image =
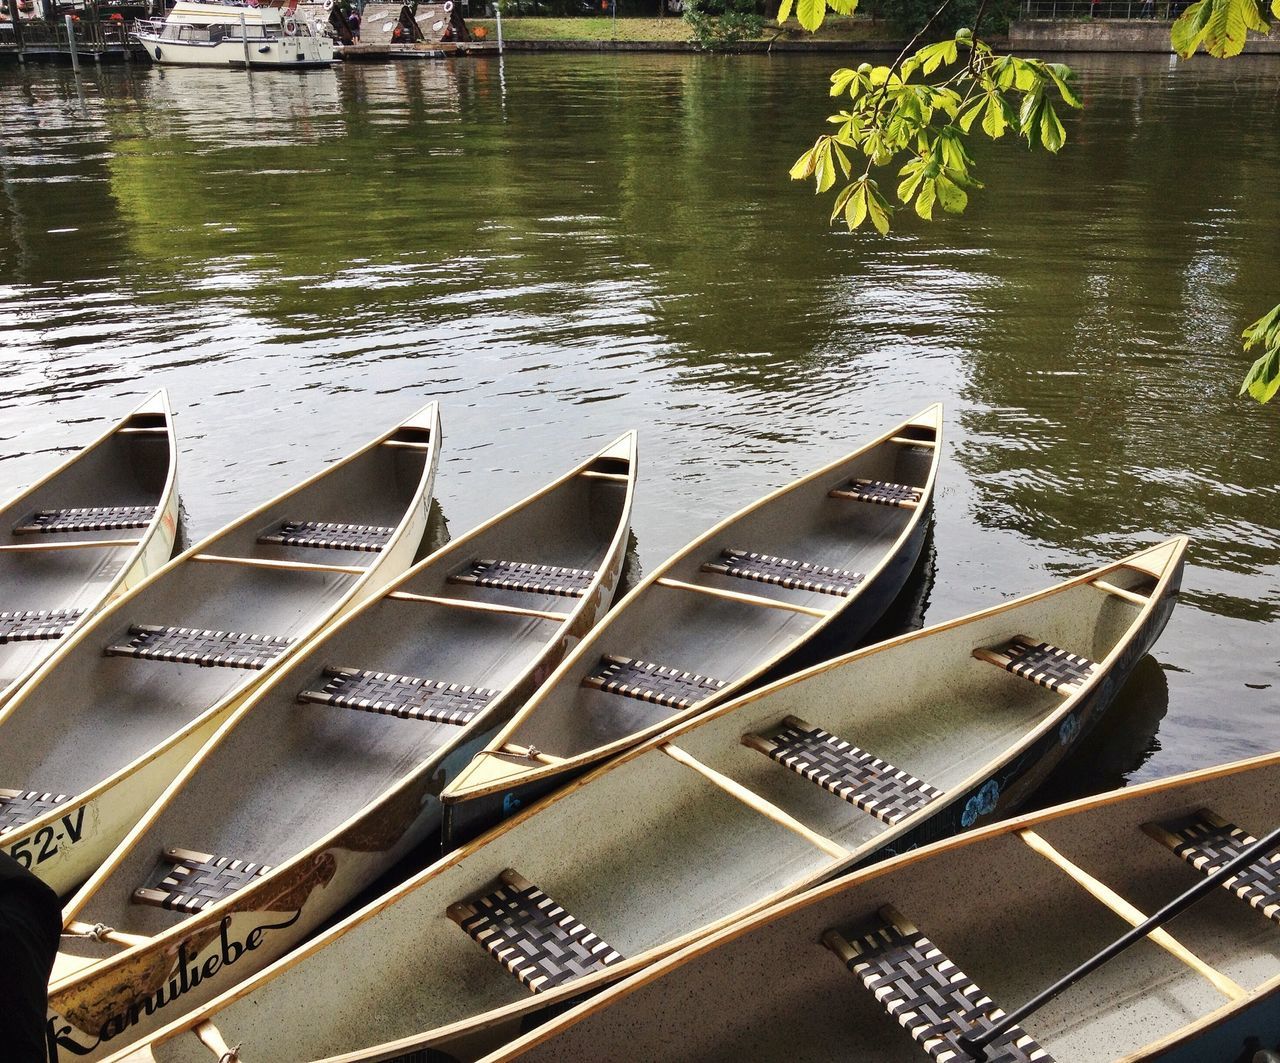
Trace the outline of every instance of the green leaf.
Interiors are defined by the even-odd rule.
[[[865,220],[867,215],[867,190],[865,178],[854,185],[855,191],[849,200],[846,210],[846,222],[850,230],[858,229]]]
[[[1208,24],[1212,11],[1211,0],[1197,0],[1180,15],[1171,28],[1171,43],[1176,52],[1184,59],[1190,58],[1200,46],[1208,32]]]
[[[1241,387],[1240,395],[1249,394],[1260,403],[1269,402],[1280,390],[1280,349],[1274,349],[1263,355],[1253,363]]]
[[[791,15],[794,4],[794,0],[781,0],[777,18],[777,23],[782,26]]]
[[[799,22],[807,31],[814,32],[820,27],[824,19],[826,11],[826,0],[796,0],[796,11]]]
[[[1010,109],[1003,97],[993,92],[986,99],[985,113],[983,120],[983,129],[991,139],[1000,139],[1006,133],[1010,118],[1009,113]]]
[[[873,224],[881,235],[886,235],[890,229],[889,214],[889,205],[878,192],[874,182],[868,181],[868,192],[867,196],[868,212]]]
[[[859,0],[827,0],[828,6],[834,11],[839,14],[847,16],[854,14],[858,6]]]
[[[831,143],[828,138],[818,149],[818,157],[816,161],[816,194],[824,193],[834,186],[836,178],[835,163],[832,157]]]
[[[1045,63],[1044,68],[1057,89],[1063,101],[1073,108],[1080,108],[1084,105],[1076,94],[1070,84],[1074,77],[1073,72],[1064,64]]]
[[[1050,152],[1055,153],[1064,145],[1066,138],[1066,133],[1054,110],[1052,103],[1045,99],[1040,120],[1040,137],[1042,145]]]
[[[938,176],[934,183],[939,204],[949,213],[960,213],[964,211],[968,200],[967,193],[957,184],[944,174]]]
[[[934,181],[926,181],[922,185],[915,201],[915,209],[918,216],[925,220],[932,220],[932,212],[936,197],[936,187]]]
[[[958,117],[958,122],[959,126],[965,133],[969,133],[972,125],[978,115],[988,103],[987,98],[980,97],[970,105],[966,111]]]
[[[816,146],[808,150],[795,162],[788,173],[792,180],[802,180],[814,175],[815,169],[815,163],[817,148]]]
[[[1274,17],[1280,20],[1280,0],[1273,0],[1271,10]]]
[[[848,202],[855,192],[858,186],[854,183],[850,183],[844,187],[836,197],[830,219],[832,223],[839,217],[846,207]]]
[[[858,75],[856,70],[845,68],[835,71],[831,76],[831,83],[830,96],[836,97],[844,94],[857,79]],[[793,0],[783,0],[789,7]]]

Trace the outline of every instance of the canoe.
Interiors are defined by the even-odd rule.
[[[847,649],[872,627],[903,588],[922,550],[941,448],[942,407],[935,404],[860,449],[768,495],[705,532],[643,580],[562,666],[547,684],[444,791],[446,851],[588,768],[799,663],[807,648],[838,635]]]
[[[239,987],[157,1033],[145,1047],[161,1063],[200,1059],[191,1031],[239,1045],[241,1060],[387,1059],[490,1036],[507,1039],[540,1013],[631,973],[724,926],[847,870],[1008,814],[1085,735],[1160,632],[1174,604],[1186,542],[1179,538],[1025,598],[874,646],[764,688],[674,728],[593,772],[441,860]],[[227,937],[243,943],[257,922]],[[284,901],[272,923],[292,918]],[[1019,639],[1036,637],[1037,655]]]
[[[912,853],[829,884],[731,927],[628,979],[486,1059],[486,1063],[627,1059],[861,1059],[887,1063],[919,1063],[955,1048],[957,1035],[982,1031],[1103,948],[1279,824],[1280,756],[1274,754],[1122,790],[1030,815]],[[1043,1061],[1160,1060],[1164,1063],[1246,1060],[1280,1040],[1280,892],[1276,856],[1262,861],[1029,1015],[980,1058]],[[922,1019],[916,1002],[932,997],[933,1020]]]
[[[158,391],[84,449],[0,508],[0,587],[4,587],[0,627],[0,705],[4,704],[66,638],[88,623],[99,609],[169,561],[173,549],[178,515],[176,442],[166,392]]]
[[[51,985],[51,1022],[61,1056],[91,1061],[205,1001],[283,954],[440,829],[439,790],[529,695],[611,604],[624,565],[636,473],[635,433],[628,433],[562,477],[419,563],[388,591],[327,632],[232,717],[64,910],[68,931],[89,936],[66,942]]]
[[[438,453],[438,407],[432,403],[381,437],[195,545],[117,601],[64,642],[0,711],[0,779],[11,788],[0,795],[0,847],[63,894],[82,882],[115,847],[217,727],[252,689],[290,660],[309,637],[409,567],[425,529]]]

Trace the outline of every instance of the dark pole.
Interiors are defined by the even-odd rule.
[[[985,1059],[985,1049],[1027,1017],[1081,979],[1181,913],[1239,871],[1264,857],[1280,846],[1280,827],[1260,840],[1255,842],[1223,866],[1059,980],[1018,1009],[1004,1016],[984,1033],[975,1037],[965,1036],[958,1039],[958,1047],[972,1059]]]

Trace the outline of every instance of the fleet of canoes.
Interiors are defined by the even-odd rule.
[[[227,1063],[347,1060],[575,1059],[1228,1060],[1280,1044],[1280,858],[1269,841],[1280,802],[1280,760],[1266,756],[1012,820],[1008,818],[1090,731],[1163,630],[1179,591],[1187,540],[1174,538],[993,608],[856,649],[907,585],[925,546],[943,449],[937,404],[718,523],[651,572],[618,602],[638,473],[635,433],[624,434],[529,496],[420,560],[442,437],[435,404],[170,560],[177,530],[176,444],[167,398],[160,392],[0,511],[0,847],[64,895],[64,938],[49,990],[51,1059]]]

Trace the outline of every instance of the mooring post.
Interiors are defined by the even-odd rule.
[[[503,40],[501,8],[501,0],[495,0],[496,29],[498,41],[498,50],[500,55],[504,52]]]
[[[250,70],[250,54],[245,14],[242,9],[239,15],[239,20],[242,33],[242,38],[243,48],[246,70]]]
[[[69,47],[73,71],[78,73],[80,68],[73,19],[73,15],[69,13],[65,15],[65,23],[67,31]]]

